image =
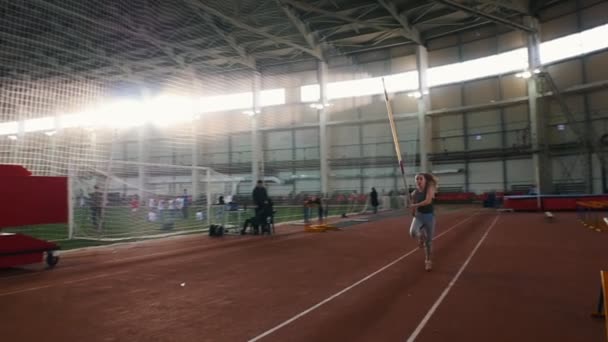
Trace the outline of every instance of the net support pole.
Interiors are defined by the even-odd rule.
[[[261,109],[260,101],[261,87],[261,76],[259,72],[255,71],[254,70],[252,82],[253,104],[252,108],[251,121],[252,157],[252,187],[256,185],[257,180],[261,179],[260,172],[261,148],[259,126],[259,116]]]
[[[192,139],[193,141],[191,153],[192,153],[192,166],[199,166],[199,147],[198,130],[199,120],[201,112],[200,103],[199,101],[193,101],[193,113],[194,115],[191,129]],[[199,182],[200,184],[199,170],[193,168],[191,175],[192,186],[191,191],[192,201],[195,201],[199,193]],[[194,91],[195,96],[193,97],[197,98],[202,95],[200,93],[202,88],[199,80],[195,71],[191,70],[192,83]]]
[[[109,159],[107,163],[107,168],[105,172],[103,186],[101,209],[101,214],[98,223],[97,231],[100,232],[104,229],[105,219],[107,214],[108,204],[108,193],[112,184],[113,180],[109,175],[112,175],[114,156],[114,152],[118,139],[118,134],[117,130],[113,130],[112,135],[110,146],[108,151]]]
[[[193,141],[192,154],[192,166],[199,166],[199,152],[197,135],[196,122],[192,126]],[[192,188],[191,191],[192,200],[194,201],[198,195],[200,190],[199,189],[199,185],[200,181],[199,176],[199,170],[193,169],[191,173]]]
[[[145,132],[145,128],[146,127],[142,126],[137,129],[138,131],[138,146],[137,144],[138,152],[138,162],[143,163],[145,162]],[[144,203],[145,199],[144,198],[145,180],[146,175],[145,174],[145,166],[139,164],[138,169],[138,195],[140,203]]]
[[[207,226],[211,226],[211,170],[207,168],[206,173],[206,201],[207,221]]]
[[[13,160],[17,163],[21,165],[27,165],[26,161],[23,154],[24,152],[25,125],[25,121],[22,119],[18,121],[18,125],[17,140],[14,142],[12,151],[13,155]]]
[[[318,107],[319,121],[319,139],[320,161],[320,170],[321,190],[322,196],[327,196],[329,192],[329,184],[328,180],[329,174],[328,157],[329,159],[327,132],[327,108],[328,104],[327,91],[327,85],[328,67],[326,61],[318,61],[318,79],[320,86],[320,103]]]
[[[537,77],[531,77],[527,79],[528,85],[528,102],[530,122],[530,129],[532,149],[533,153],[532,158],[536,189],[537,209],[542,211],[541,196],[544,193],[548,193],[552,192],[551,187],[552,183],[550,163],[548,153],[546,125],[545,120],[540,110],[539,87],[541,80]],[[540,45],[540,37],[538,20],[531,17],[525,17],[525,24],[535,29],[536,32],[528,33],[527,37],[528,59],[528,65],[531,72],[541,66],[539,47]]]
[[[58,153],[57,148],[57,134],[61,129],[61,122],[60,117],[57,112],[54,117],[53,129],[53,133],[50,133],[50,155],[47,157],[49,161],[49,167],[50,175],[54,176],[61,174],[61,170],[60,166]]]
[[[420,169],[421,172],[430,172],[430,167],[428,159],[428,148],[431,144],[430,125],[427,124],[426,113],[430,106],[427,71],[428,69],[428,53],[426,47],[419,45],[416,48],[416,57],[418,76],[418,92],[417,97],[418,117],[419,143]]]
[[[74,205],[75,205],[73,189],[73,182],[76,175],[72,166],[68,166],[67,189],[66,188],[67,193],[68,215],[68,239],[70,240],[74,238],[75,221],[74,214]]]
[[[146,178],[145,167],[142,163],[145,163],[147,158],[146,153],[146,144],[145,139],[146,131],[146,127],[147,126],[143,125],[138,128],[138,162],[141,163],[138,167],[138,195],[140,203],[146,203],[148,199],[144,199],[145,194],[143,190],[146,188]],[[144,86],[141,91],[144,102],[148,102],[151,96],[149,90]]]

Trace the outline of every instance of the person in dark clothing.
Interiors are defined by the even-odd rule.
[[[243,234],[245,232],[248,222],[253,226],[254,235],[258,233],[259,227],[262,222],[261,218],[265,207],[269,203],[269,198],[265,187],[262,180],[258,180],[256,186],[253,191],[252,194],[253,203],[255,204],[255,213],[254,217],[253,217],[246,221],[242,231]]]
[[[313,204],[313,200],[310,198],[306,198],[303,203],[303,209],[304,219],[304,223],[306,224],[310,223],[311,213],[312,208]]]
[[[99,220],[101,219],[103,200],[103,194],[99,191],[99,187],[94,185],[94,191],[91,195],[91,206],[90,204],[91,212],[91,220],[93,225],[95,229],[99,229]]]
[[[370,204],[372,205],[374,214],[376,214],[378,209],[379,203],[378,198],[378,194],[375,188],[373,186],[370,195]]]
[[[187,193],[187,189],[184,189],[183,194],[182,205],[181,209],[182,211],[182,215],[184,219],[188,218],[189,204],[189,197]]]
[[[265,187],[262,180],[258,180],[256,186],[253,191],[252,196],[254,204],[258,207],[262,207],[268,199],[268,195]]]
[[[319,222],[322,222],[323,220],[324,212],[321,198],[322,197],[318,196],[312,201],[312,204],[317,206],[318,212],[318,216]]]
[[[245,234],[248,227],[251,227],[254,235],[262,234],[266,233],[271,234],[271,226],[273,222],[273,218],[274,214],[273,203],[269,198],[260,210],[256,210],[256,215],[248,219],[244,222],[241,234]]]
[[[268,199],[263,207],[259,212],[256,218],[257,222],[259,225],[261,233],[262,234],[266,233],[270,235],[271,233],[271,225],[273,222],[274,210],[272,201],[269,197]]]
[[[258,212],[263,209],[264,205],[266,204],[269,199],[267,192],[262,180],[257,180],[257,184],[252,193],[252,197],[253,201],[256,206],[255,211],[257,217]]]

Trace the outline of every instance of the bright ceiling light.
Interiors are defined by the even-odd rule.
[[[262,112],[259,110],[254,111],[252,110],[245,110],[247,111],[243,111],[242,113],[247,115],[249,116],[253,116],[257,114],[259,114]]]
[[[197,102],[190,98],[183,96],[167,95],[163,95],[148,102],[144,105],[145,109],[141,115],[146,121],[159,125],[168,125],[181,122],[191,121],[195,116]]]
[[[418,99],[422,97],[422,95],[419,91],[415,91],[415,92],[408,93],[408,95],[409,97]]]
[[[526,70],[520,73],[517,73],[515,76],[519,78],[528,79],[532,76],[532,73],[528,70]]]

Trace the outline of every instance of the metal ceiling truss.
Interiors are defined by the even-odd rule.
[[[397,20],[402,27],[402,35],[419,45],[423,45],[419,31],[414,27],[411,24],[405,13],[400,13],[398,10],[396,5],[390,0],[377,0],[391,15],[395,20]]]
[[[294,9],[289,5],[285,3],[285,0],[275,0],[287,16],[291,22],[296,28],[300,33],[307,43],[308,43],[309,47],[324,57],[324,50],[320,45],[317,38],[313,32],[309,28],[300,18]]]
[[[240,57],[233,60],[240,62],[239,63],[252,69],[256,71],[256,62],[254,57],[248,54],[245,48],[239,45],[234,37],[228,33],[227,33],[216,24],[211,16],[205,13],[201,13],[195,10],[198,16],[202,18],[208,25],[212,27],[213,31],[225,41]]]
[[[238,19],[227,15],[199,1],[193,0],[186,0],[199,9],[234,26],[257,34],[269,40],[278,44],[283,44],[305,52],[318,59],[322,59],[322,56],[317,52],[311,49],[295,43],[293,41],[269,33],[265,30],[243,23]]]
[[[452,0],[434,0],[437,2],[446,6],[486,19],[495,23],[504,25],[520,30],[531,33],[535,32],[535,30],[528,26],[511,20],[506,18],[483,11],[474,7],[468,6],[456,1]],[[497,1],[482,1],[482,4],[494,3]]]
[[[531,28],[518,22],[520,17],[554,4],[554,0],[435,0],[431,2],[419,0],[184,0],[171,2],[142,0],[115,2],[89,0],[86,4],[76,0],[33,0],[29,2],[18,2],[10,5],[11,14],[0,18],[0,39],[3,45],[0,55],[4,67],[40,77],[47,74],[73,71],[83,77],[100,77],[110,80],[139,75],[143,78],[160,78],[191,69],[203,73],[230,72],[236,70],[260,70],[275,65],[310,60],[326,60],[333,56],[348,56],[358,52],[409,44],[424,44],[431,38],[494,23],[529,32]],[[33,50],[20,59],[14,59],[15,52]],[[23,18],[37,24],[29,27],[19,23]],[[131,73],[123,73],[126,67]]]

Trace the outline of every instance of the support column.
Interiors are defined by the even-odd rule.
[[[586,191],[589,194],[594,193],[594,177],[593,149],[591,144],[587,143],[585,147],[585,169]],[[583,101],[584,119],[585,121],[584,126],[586,132],[592,132],[593,129],[592,124],[592,119],[590,111],[589,98],[587,93],[583,93]],[[580,0],[576,0],[577,31],[579,32],[583,31],[581,13],[583,9],[583,6]],[[588,80],[586,73],[586,64],[587,58],[584,54],[580,59],[582,84],[587,84]],[[600,173],[601,171],[602,162],[598,155],[598,160],[600,164]]]
[[[198,128],[199,120],[197,119],[200,112],[197,110],[195,114],[195,118],[192,122],[192,166],[196,167],[200,166],[200,150],[199,146],[200,142],[198,138]],[[192,204],[198,198],[200,189],[199,190],[199,185],[201,181],[201,171],[197,169],[193,168],[192,171],[192,190],[191,188]],[[196,94],[198,95],[198,91]]]
[[[508,175],[507,160],[505,154],[507,147],[506,122],[504,108],[501,107],[499,110],[500,119],[501,137],[501,148],[503,152],[502,160],[503,182],[503,191],[507,192],[508,188]],[[502,76],[498,76],[498,88],[499,100],[503,100],[503,91],[501,81],[502,83]]]
[[[548,151],[546,122],[540,106],[542,100],[539,99],[539,88],[541,80],[537,77],[532,76],[528,80],[528,101],[530,120],[530,126],[532,149],[533,154],[532,158],[534,171],[535,181],[538,194],[543,194],[552,193],[553,189],[551,169],[551,162]],[[527,37],[528,59],[529,70],[532,71],[541,67],[539,50],[540,40],[539,25],[537,19],[530,17],[525,17],[525,23],[536,30],[534,33],[529,33]],[[538,206],[540,209],[540,196],[537,201]]]
[[[128,143],[129,143],[127,139],[126,139],[122,141],[121,148],[122,148],[121,155],[121,159],[123,160],[127,160],[128,156]],[[123,194],[126,196],[129,189],[127,183],[124,183],[123,186]],[[140,196],[140,200],[141,202],[141,198]]]
[[[60,116],[57,112],[54,117],[54,133],[49,134],[50,140],[50,153],[47,157],[49,161],[48,163],[49,167],[49,175],[53,176],[62,174],[67,168],[70,163],[67,161],[61,162],[58,156],[57,147],[57,141],[58,137],[61,133],[61,120]]]
[[[260,94],[261,90],[261,75],[259,72],[255,71],[253,75],[252,89],[253,97],[253,105],[251,119],[252,148],[251,161],[252,159],[252,188],[263,175],[260,175],[260,164],[261,154],[260,147],[259,120],[259,115],[261,112]]]
[[[431,166],[428,160],[428,151],[432,145],[430,130],[431,126],[426,119],[426,113],[429,108],[430,110],[430,101],[427,72],[428,68],[428,55],[426,47],[419,45],[416,48],[416,55],[418,76],[418,87],[420,94],[418,101],[419,148],[420,162],[420,172],[430,172]]]
[[[147,154],[145,138],[146,124],[140,126],[137,130],[138,136],[137,161],[140,163],[144,163],[147,162]],[[141,204],[149,202],[144,191],[146,182],[145,167],[140,164],[138,167],[138,196]],[[150,98],[150,94],[149,89],[143,87],[141,91],[143,103],[148,103]]]
[[[364,160],[365,156],[364,144],[363,139],[363,124],[357,124],[359,140],[358,138],[360,160]],[[359,170],[360,178],[359,176],[360,182],[360,193],[365,194],[367,190],[365,187],[365,181],[364,172],[365,168],[360,164]],[[358,120],[362,120],[363,118],[360,107],[357,110]]]
[[[297,130],[293,129],[291,130],[292,156],[291,169],[293,178],[292,187],[292,192],[295,197],[297,189],[296,186],[296,182],[297,182],[295,177],[297,174],[296,163],[297,159],[296,144],[296,131]],[[294,121],[291,123],[295,125]]]
[[[463,146],[465,158],[464,161],[464,192],[469,192],[470,184],[469,152],[469,137],[468,112],[463,112],[462,115],[463,139]],[[465,82],[460,82],[459,87],[460,90],[461,106],[465,106],[467,103],[464,90]],[[459,62],[463,62],[462,41],[462,35],[458,34],[458,52]]]
[[[499,110],[500,119],[501,139],[501,146],[502,154],[503,190],[504,192],[508,191],[508,175],[506,151],[507,151],[507,141],[506,124],[505,111],[503,107],[500,107]],[[499,75],[497,81],[497,91],[499,101],[504,99],[503,89],[502,85],[503,75]],[[500,54],[499,39],[497,32],[494,37],[496,45],[495,46],[495,53]]]
[[[200,141],[198,135],[199,131],[198,128],[201,111],[199,98],[201,97],[202,88],[200,83],[194,70],[192,70],[193,98],[193,116],[191,130],[192,138],[191,161],[193,167],[198,167],[200,163]],[[192,203],[194,203],[199,195],[200,190],[199,186],[200,182],[200,170],[193,168],[191,174],[191,189]]]
[[[227,140],[228,159],[228,163],[229,175],[233,174],[232,173],[234,160],[233,159],[233,144],[232,137],[228,135]],[[239,163],[241,160],[241,154],[239,151]]]
[[[205,180],[206,178],[206,185],[205,189],[206,193],[206,208],[207,226],[209,227],[211,223],[211,215],[212,217],[211,206],[212,199],[211,196],[211,173],[210,169],[207,168],[205,171],[206,175]]]
[[[198,131],[197,127],[199,123],[197,119],[194,119],[192,125],[192,137],[193,141],[192,146],[192,154],[191,158],[192,166],[196,167],[200,166],[199,158],[200,154],[199,146]],[[200,170],[193,168],[191,177],[192,185],[191,191],[192,201],[194,202],[199,194],[200,174]]]
[[[18,121],[18,130],[16,135],[17,139],[14,142],[12,150],[13,156],[13,162],[27,167],[31,167],[29,164],[28,166],[25,159],[23,156],[24,152],[25,128],[25,123],[23,118]],[[23,113],[19,112],[19,117],[23,117]]]
[[[320,104],[318,112],[319,116],[319,135],[320,139],[319,143],[320,157],[320,165],[321,193],[327,195],[329,191],[328,179],[329,175],[328,156],[329,158],[327,135],[327,110],[326,108],[328,103],[327,96],[327,80],[328,68],[327,63],[323,61],[318,61],[318,79],[320,86]]]
[[[67,195],[68,217],[68,239],[71,240],[74,238],[75,222],[74,211],[75,205],[78,205],[78,201],[79,197],[74,194],[74,189],[73,187],[76,175],[73,164],[66,164],[68,178],[67,181],[67,189],[68,197]]]
[[[145,132],[147,126],[143,125],[138,128],[138,151],[137,160],[139,163],[146,163],[146,155]],[[145,190],[145,180],[146,176],[145,171],[145,167],[140,164],[138,167],[138,196],[142,204],[145,198],[144,188]]]
[[[468,113],[463,111],[462,116],[463,138],[463,146],[465,153],[464,152],[465,157],[464,164],[464,192],[469,192],[470,186],[470,181],[469,152],[469,146]],[[462,104],[464,105],[465,101],[464,100],[464,93],[462,83],[461,85],[461,92]]]

